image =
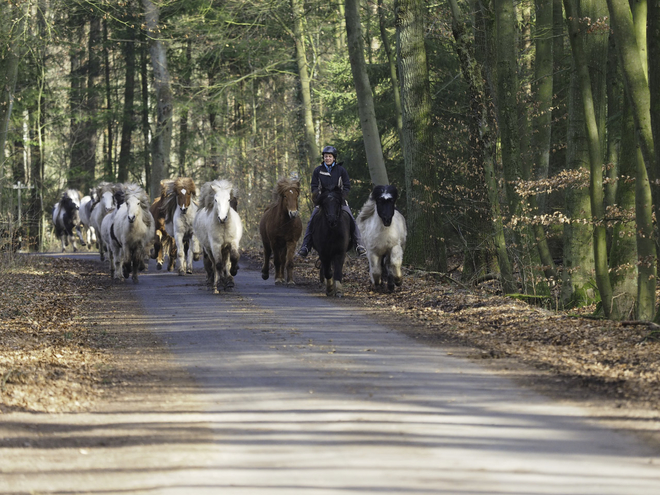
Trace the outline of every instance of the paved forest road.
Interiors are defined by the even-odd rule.
[[[58,415],[11,415],[11,421],[36,421],[53,425],[51,438],[37,448],[25,449],[25,459],[12,458],[10,470],[1,458],[9,449],[0,449],[0,493],[315,494],[347,494],[380,493],[481,495],[485,494],[626,495],[660,493],[660,456],[631,436],[607,430],[584,418],[581,409],[557,405],[471,362],[448,355],[447,349],[427,346],[369,319],[368,314],[298,288],[275,287],[272,279],[263,282],[258,271],[240,269],[233,292],[214,295],[206,290],[200,268],[192,277],[151,270],[135,285],[126,283],[125,297],[139,301],[144,313],[135,315],[136,328],[145,327],[158,335],[172,351],[174,363],[191,373],[197,386],[185,391],[173,390],[170,402],[152,403],[149,398],[120,402],[110,412]]]

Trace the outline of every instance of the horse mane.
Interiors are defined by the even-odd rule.
[[[355,221],[362,221],[367,219],[373,216],[376,212],[376,204],[375,200],[371,197],[369,198],[360,211]]]
[[[272,195],[273,202],[279,201],[280,197],[284,196],[285,192],[290,189],[295,189],[300,193],[300,181],[297,179],[285,178],[281,178],[277,183],[273,190],[273,197]]]
[[[160,209],[165,214],[166,222],[172,221],[177,205],[177,193],[183,189],[185,189],[190,192],[192,196],[192,200],[196,201],[197,192],[193,179],[186,177],[180,177],[176,179],[167,179],[161,181],[161,202]]]
[[[216,191],[222,189],[227,189],[230,193],[230,201],[236,201],[237,194],[237,190],[235,189],[230,181],[223,179],[221,180],[215,180],[204,183],[201,189],[200,198],[200,206],[210,211],[214,208],[214,199]]]
[[[143,221],[145,225],[149,227],[152,221],[152,216],[149,210],[150,203],[149,198],[143,188],[136,184],[123,184],[123,193],[125,194],[125,198],[132,197],[136,197],[140,202],[140,206],[143,211]]]
[[[114,193],[115,184],[103,181],[99,183],[94,189],[95,193],[94,200],[94,205],[99,203],[104,193],[109,191]]]

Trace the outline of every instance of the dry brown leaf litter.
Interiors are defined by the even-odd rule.
[[[647,328],[547,311],[483,291],[469,291],[458,285],[422,272],[407,273],[402,287],[391,294],[373,289],[368,282],[368,265],[365,259],[348,258],[344,279],[345,297],[341,304],[359,305],[386,319],[394,318],[412,336],[432,342],[462,343],[480,349],[478,357],[486,359],[511,358],[551,372],[579,394],[583,392],[614,401],[620,406],[638,404],[657,411],[660,401],[660,345]],[[0,274],[2,293],[0,300],[0,411],[20,410],[54,412],[84,410],[115,385],[125,383],[148,371],[116,366],[117,349],[125,345],[96,328],[94,318],[94,306],[110,291],[122,290],[120,286],[114,286],[99,263],[66,259],[30,257],[30,263],[20,263]],[[297,261],[295,281],[309,289],[321,291],[314,256]],[[245,255],[244,264],[261,262],[255,250]],[[141,338],[139,345],[160,345],[155,341]]]

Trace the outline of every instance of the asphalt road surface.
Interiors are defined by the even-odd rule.
[[[138,327],[150,330],[171,349],[173,363],[191,375],[196,386],[185,392],[173,391],[170,404],[136,400],[122,402],[102,413],[10,416],[23,427],[30,421],[52,425],[51,441],[29,449],[0,449],[0,493],[315,494],[536,494],[653,495],[660,494],[660,452],[629,434],[610,430],[589,419],[581,408],[557,404],[469,360],[452,356],[448,349],[422,344],[371,318],[366,311],[340,304],[321,293],[275,286],[272,279],[263,282],[258,271],[240,268],[233,292],[214,295],[206,289],[200,267],[192,277],[152,269],[135,285],[127,281],[125,294],[142,309],[134,317]]]

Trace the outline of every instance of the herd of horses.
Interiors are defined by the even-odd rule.
[[[131,278],[137,284],[139,272],[145,270],[150,258],[156,260],[157,269],[161,270],[168,256],[167,271],[173,271],[176,264],[179,276],[192,273],[193,263],[203,257],[207,285],[215,294],[233,289],[240,256],[239,246],[243,233],[236,190],[230,181],[222,179],[205,182],[199,190],[190,177],[161,180],[161,195],[151,204],[145,191],[139,185],[101,182],[84,197],[75,188],[64,191],[59,202],[54,205],[52,215],[55,234],[61,243],[63,253],[70,243],[77,252],[77,244],[98,247],[101,261],[108,260],[110,274],[113,279]],[[375,186],[356,219],[366,246],[371,281],[376,288],[385,285],[389,291],[402,284],[402,263],[407,231],[404,217],[395,207],[398,194],[396,186]],[[293,285],[294,255],[303,230],[298,204],[301,188],[299,179],[282,178],[274,186],[272,202],[263,213],[259,225],[264,257],[261,273],[264,280],[269,279],[271,255],[274,263],[276,285]],[[313,243],[320,260],[319,278],[328,296],[342,296],[343,267],[347,251],[353,245],[351,216],[341,209],[344,201],[341,189],[322,190],[314,201],[319,208],[310,225]]]

